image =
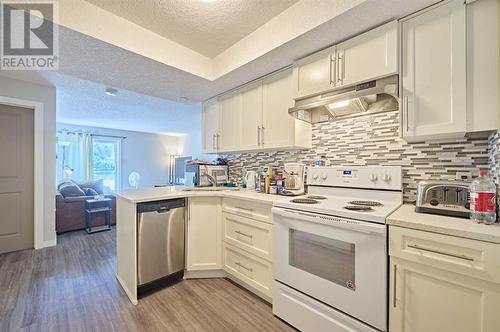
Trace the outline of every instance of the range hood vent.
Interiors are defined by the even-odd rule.
[[[353,86],[337,88],[325,93],[295,101],[295,106],[289,109],[289,114],[300,120],[311,123],[315,123],[331,121],[338,119],[374,113],[396,110],[398,109],[398,75],[393,76],[371,81]]]

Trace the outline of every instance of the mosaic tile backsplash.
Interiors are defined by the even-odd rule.
[[[497,184],[500,185],[500,131],[492,134],[488,137],[474,138],[466,138],[415,143],[409,143],[399,137],[399,111],[381,113],[324,123],[314,124],[312,132],[312,148],[304,150],[227,154],[221,156],[229,159],[230,177],[235,180],[240,180],[242,170],[256,170],[260,167],[270,165],[281,169],[286,162],[302,162],[309,166],[314,159],[322,157],[326,160],[326,166],[345,165],[401,165],[403,170],[404,200],[410,202],[415,200],[416,184],[421,180],[436,179],[444,180],[455,179],[458,172],[471,172],[474,176],[479,168],[489,168]]]

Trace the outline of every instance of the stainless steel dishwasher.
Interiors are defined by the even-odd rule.
[[[171,284],[182,279],[185,266],[185,198],[164,200],[137,204],[137,222],[138,278],[138,292],[140,296],[150,292],[151,290]]]

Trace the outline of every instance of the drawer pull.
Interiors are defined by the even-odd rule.
[[[406,245],[410,248],[421,250],[429,252],[436,253],[448,256],[465,260],[470,261],[474,261],[474,258],[463,255],[445,252],[428,248],[422,247],[418,245],[414,244],[409,244],[411,245]]]
[[[250,238],[253,238],[253,235],[247,234],[237,230],[237,231],[234,232],[236,233],[243,236]]]
[[[253,210],[248,208],[238,207],[237,206],[237,210],[241,213],[249,214],[251,215],[253,214]]]
[[[242,268],[243,268],[251,272],[253,272],[253,268],[247,267],[239,262],[236,262],[235,264],[241,267]]]

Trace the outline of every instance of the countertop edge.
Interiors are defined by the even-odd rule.
[[[459,221],[473,222],[466,219],[461,219],[437,215],[421,214],[408,209],[414,209],[414,205],[404,204],[390,215],[386,220],[386,224],[390,226],[394,226],[435,233],[491,243],[500,244],[500,225],[467,225]],[[428,221],[431,217],[437,219],[435,224]],[[463,227],[475,228],[477,229],[466,229]],[[453,226],[448,223],[458,223]],[[444,224],[439,224],[440,220]]]
[[[172,193],[156,195],[152,195],[134,199],[116,192],[115,196],[128,202],[136,204],[146,202],[160,200],[180,198],[203,197],[224,197],[245,200],[249,201],[258,202],[264,204],[272,205],[273,201],[281,199],[287,197],[285,196],[272,195],[273,197],[278,196],[273,200],[268,195],[270,194],[261,194],[250,192],[248,194],[255,195],[267,195],[261,198],[253,196],[245,196],[244,191],[236,191],[233,194],[231,191],[211,192],[205,192],[185,191],[187,192]]]

